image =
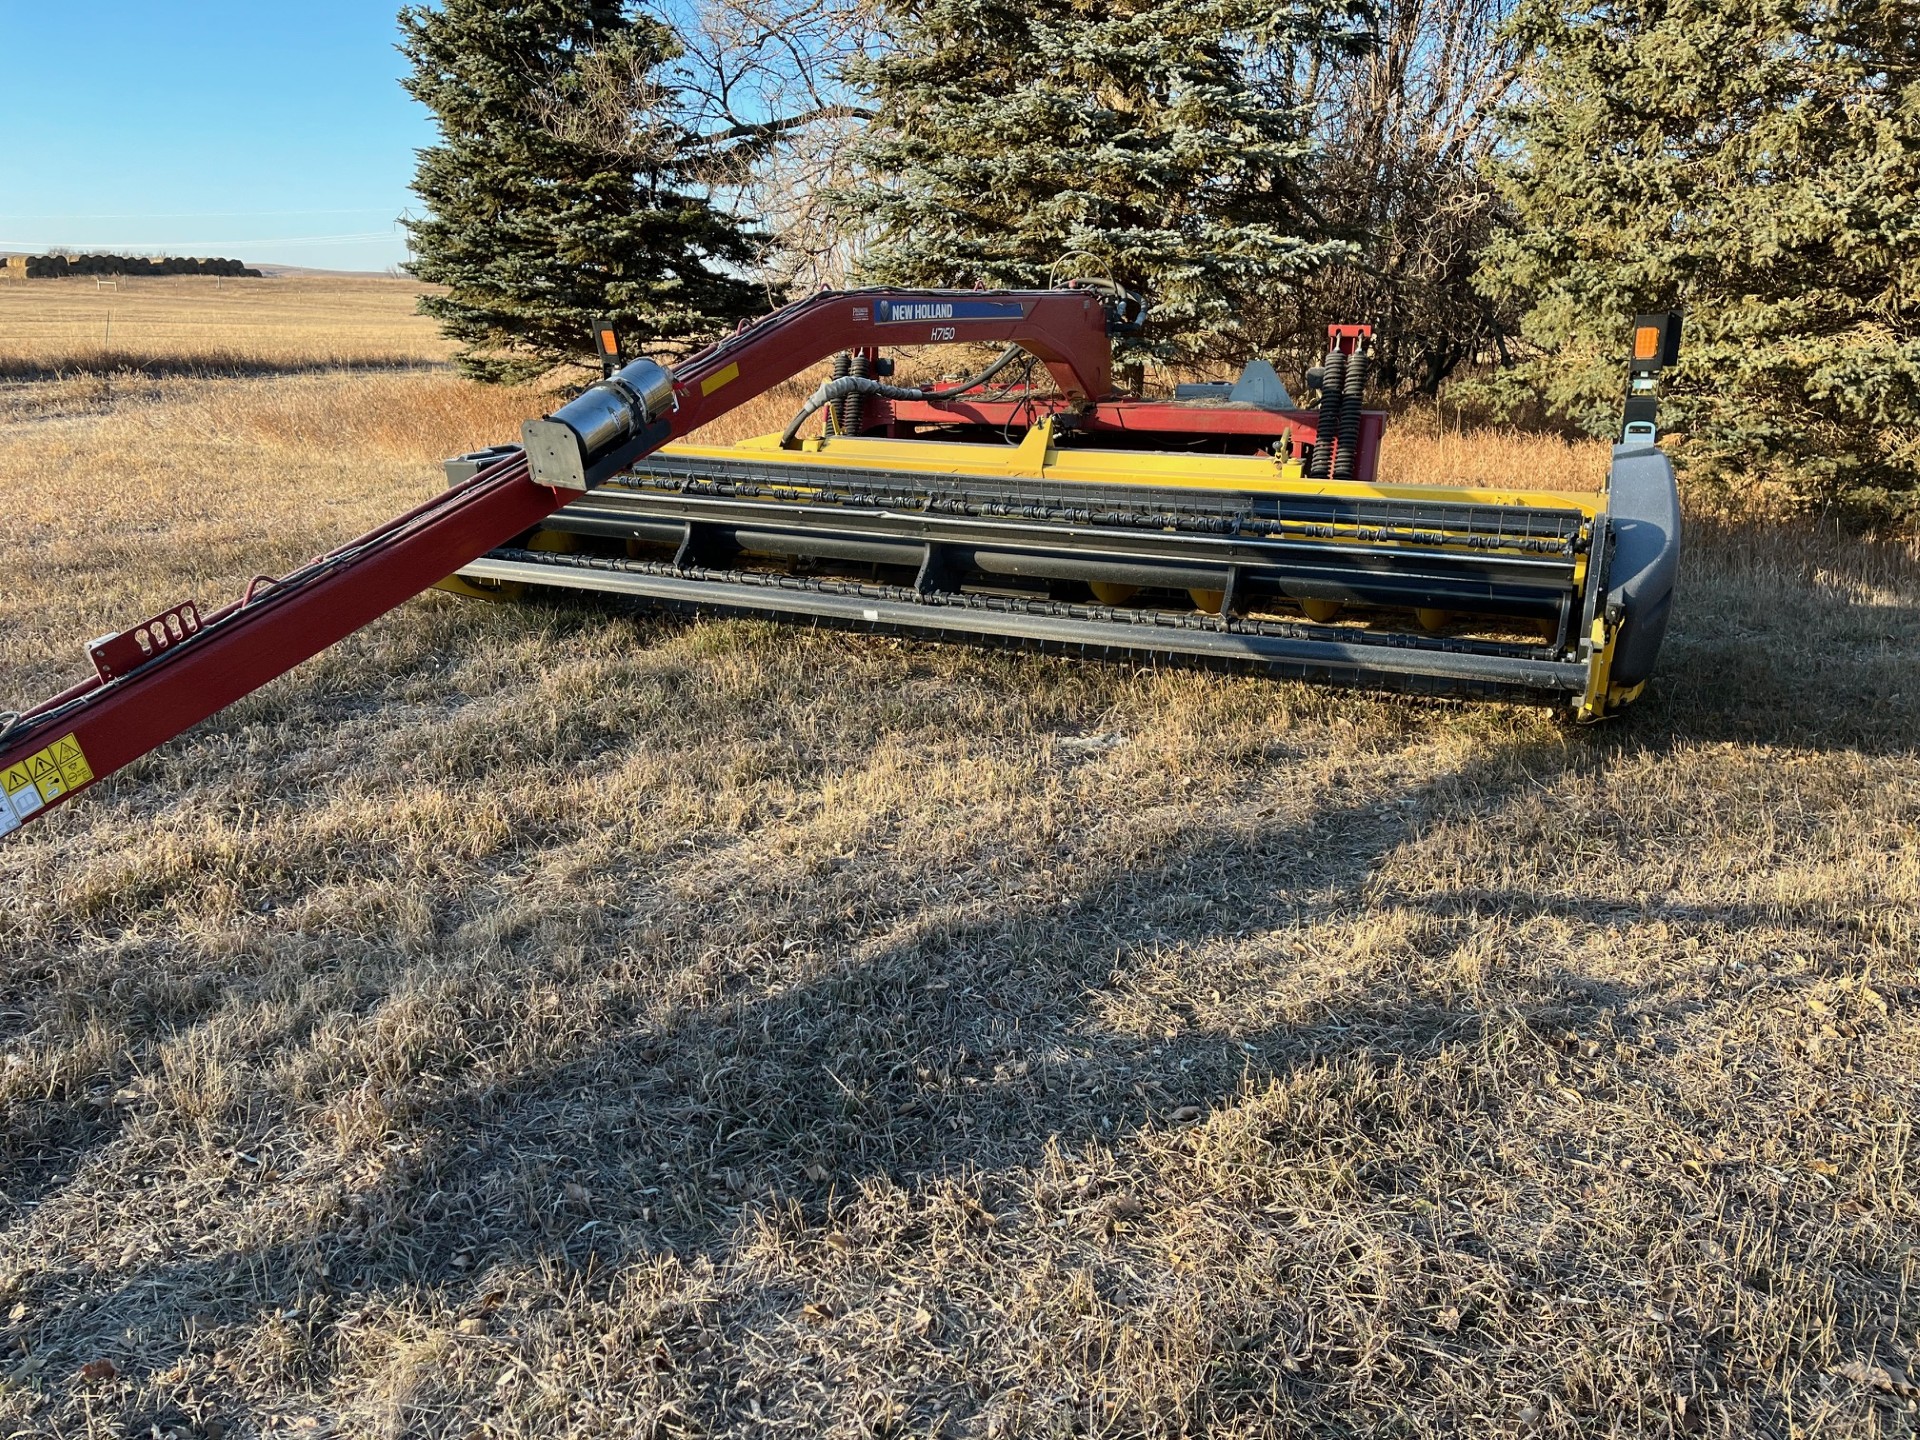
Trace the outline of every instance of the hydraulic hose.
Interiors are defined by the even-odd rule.
[[[783,449],[793,444],[800,428],[814,413],[849,396],[874,396],[890,400],[943,400],[956,398],[986,383],[1025,352],[1019,344],[1011,345],[984,370],[955,386],[939,389],[895,385],[860,375],[850,374],[824,382],[808,399],[804,406],[791,420],[782,435],[780,444]]]

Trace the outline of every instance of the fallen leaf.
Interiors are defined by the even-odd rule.
[[[803,1316],[813,1324],[823,1324],[834,1319],[834,1312],[830,1306],[824,1303],[812,1302],[804,1305],[802,1309]]]
[[[807,1179],[816,1184],[826,1183],[830,1178],[830,1172],[823,1166],[817,1162],[811,1162],[806,1167],[804,1173]]]
[[[1143,1207],[1136,1197],[1124,1194],[1114,1198],[1109,1204],[1108,1211],[1111,1218],[1117,1221],[1129,1221],[1139,1219],[1143,1214]]]
[[[825,1238],[825,1243],[829,1246],[842,1252],[849,1252],[854,1248],[852,1239],[842,1232],[835,1231],[828,1234]]]
[[[1857,1382],[1875,1390],[1908,1398],[1920,1398],[1920,1388],[1909,1381],[1903,1371],[1887,1363],[1873,1363],[1856,1359],[1834,1368],[1830,1373]]]
[[[469,1317],[459,1321],[457,1328],[460,1334],[472,1336],[482,1335],[486,1333],[487,1327],[485,1320],[477,1317]]]
[[[84,1382],[106,1382],[116,1379],[119,1372],[111,1360],[102,1358],[88,1362],[81,1367],[78,1377]]]
[[[587,1205],[592,1202],[592,1195],[589,1189],[585,1186],[575,1182],[567,1182],[564,1187],[564,1191],[568,1199],[578,1204]]]
[[[1457,1307],[1449,1306],[1442,1310],[1437,1318],[1437,1323],[1441,1329],[1450,1334],[1455,1333],[1459,1330],[1462,1319],[1461,1313]]]
[[[1202,1113],[1200,1107],[1193,1105],[1183,1105],[1172,1111],[1170,1117],[1171,1121],[1177,1124],[1191,1123],[1198,1120]]]

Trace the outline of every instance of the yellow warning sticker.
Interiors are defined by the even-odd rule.
[[[28,771],[43,800],[49,803],[66,793],[66,787],[58,766],[52,758],[50,747],[30,757],[27,762]]]
[[[7,767],[0,779],[0,834],[6,833],[37,813],[45,806],[91,782],[95,777],[75,734],[70,734],[37,752]]]
[[[9,805],[18,820],[25,820],[39,811],[44,802],[29,770],[27,761],[21,761],[9,767],[0,783],[3,783]]]
[[[62,776],[69,790],[76,789],[92,781],[94,777],[75,736],[70,735],[51,746],[53,757],[59,765]]]
[[[701,392],[703,397],[710,396],[719,389],[739,378],[740,371],[738,363],[731,363],[724,368],[701,382]]]

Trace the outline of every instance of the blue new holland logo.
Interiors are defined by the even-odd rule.
[[[1021,302],[974,300],[907,301],[889,301],[882,299],[875,302],[874,323],[930,322],[981,320],[1020,320],[1025,313]]]

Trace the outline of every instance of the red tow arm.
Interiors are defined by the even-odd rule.
[[[534,484],[525,454],[517,454],[286,576],[257,579],[243,598],[204,615],[185,604],[93,647],[98,674],[13,719],[0,732],[0,836],[185,731],[538,523],[580,493]],[[1111,360],[1106,302],[1096,291],[1078,288],[1040,291],[868,291],[823,293],[787,306],[689,358],[672,374],[672,411],[652,418],[649,449],[677,439],[839,351],[867,346],[1016,341],[1043,361],[1063,392],[1095,401],[1109,393]]]

